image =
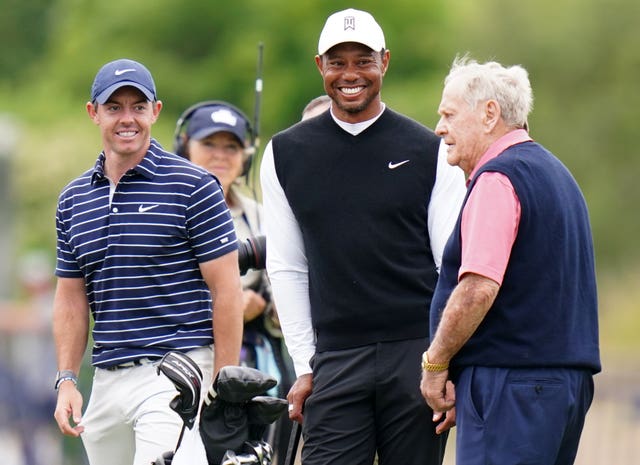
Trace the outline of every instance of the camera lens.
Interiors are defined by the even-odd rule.
[[[260,270],[265,268],[266,252],[266,240],[265,236],[255,236],[238,242],[238,261],[241,275],[246,274],[249,269],[253,269]]]

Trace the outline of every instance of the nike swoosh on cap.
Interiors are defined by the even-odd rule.
[[[125,69],[119,70],[121,69],[115,70],[114,74],[117,76],[119,76],[123,74],[129,72],[133,72],[137,70],[133,68],[128,68],[130,69]]]
[[[394,163],[390,161],[388,164],[388,168],[390,169],[394,169],[407,163],[411,160],[408,159],[403,161],[395,163]]]

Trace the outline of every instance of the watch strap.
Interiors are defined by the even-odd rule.
[[[65,381],[72,381],[77,387],[77,375],[71,370],[62,370],[57,372],[56,379],[54,387],[57,392],[61,383]]]
[[[447,370],[449,367],[449,363],[431,363],[428,358],[428,354],[426,350],[422,356],[422,370],[429,372],[441,372]]]

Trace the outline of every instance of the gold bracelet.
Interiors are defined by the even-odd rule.
[[[449,369],[449,363],[439,363],[441,364],[434,363],[430,363],[428,359],[428,354],[426,350],[422,355],[422,370],[429,372],[441,372]]]

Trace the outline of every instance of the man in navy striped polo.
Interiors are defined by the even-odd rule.
[[[94,166],[62,189],[57,208],[57,281],[53,325],[58,361],[56,420],[63,434],[82,438],[91,465],[148,464],[176,444],[183,421],[168,405],[177,392],[169,379],[157,375],[155,364],[166,353],[174,349],[188,354],[202,368],[205,386],[222,366],[238,364],[242,329],[242,311],[236,234],[221,188],[214,175],[163,149],[149,134],[162,108],[151,73],[140,63],[122,58],[104,65],[96,75],[86,107],[90,118],[101,130],[103,148]],[[82,416],[82,397],[76,386],[90,326],[90,313],[94,319],[92,361],[95,371],[90,400]]]

